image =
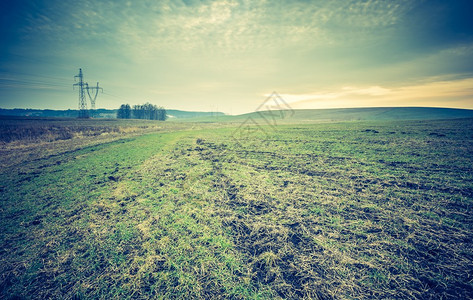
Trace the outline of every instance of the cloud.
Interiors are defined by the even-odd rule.
[[[133,60],[142,60],[161,54],[177,54],[188,53],[213,56],[247,55],[256,52],[264,52],[268,55],[275,55],[283,49],[310,49],[325,46],[343,45],[349,42],[362,43],[374,33],[398,23],[417,1],[395,0],[391,1],[373,0],[363,2],[347,0],[325,1],[276,1],[226,0],[206,1],[202,0],[176,1],[169,0],[157,1],[103,1],[79,0],[73,3],[65,1],[50,0],[41,5],[35,5],[35,9],[28,13],[26,23],[23,29],[28,38],[44,44],[61,42],[62,47],[77,47],[115,51],[118,47],[123,54]]]
[[[473,77],[453,80],[440,80],[412,85],[393,87],[390,88],[377,86],[363,87],[342,87],[324,92],[304,94],[280,94],[293,108],[333,108],[348,107],[371,106],[441,106],[473,108]]]
[[[351,87],[346,86],[348,87],[343,87],[342,90],[346,91],[347,96],[348,95],[353,94],[357,95],[378,96],[386,95],[392,92],[390,89],[385,88],[378,86],[373,86],[365,88]]]
[[[82,0],[72,4],[54,1],[54,5],[47,6],[31,16],[29,30],[55,36],[73,33],[85,38],[94,33],[111,30],[115,39],[124,33],[126,38],[134,35],[144,40],[153,37],[163,39],[161,45],[180,40],[184,43],[208,38],[208,35],[232,36],[237,43],[243,38],[254,45],[266,35],[270,39],[289,41],[293,38],[303,41],[314,38],[314,32],[334,32],[340,29],[356,32],[361,28],[370,29],[390,26],[396,23],[412,5],[413,1],[373,1],[361,2],[344,1],[316,2],[308,4],[304,2],[282,1],[278,4],[266,1],[193,1],[186,3],[178,1],[143,1],[130,3],[121,1],[101,2]]]
[[[462,79],[447,81],[435,81],[419,85],[407,86],[398,88],[393,91],[393,96],[401,100],[406,99],[432,99],[436,98],[441,99],[447,99],[467,97],[473,98],[473,78]]]
[[[317,102],[321,100],[325,100],[338,99],[346,97],[355,96],[382,96],[387,95],[392,93],[392,90],[378,86],[363,87],[345,86],[334,90],[316,93],[300,94],[280,94],[288,103],[292,103],[295,105],[302,102],[306,103],[309,102]]]
[[[156,100],[187,108],[198,103],[202,105],[222,101],[222,107],[233,101],[244,111],[253,109],[255,100],[262,94],[275,89],[288,91],[285,97],[296,107],[335,107],[381,105],[406,105],[416,96],[415,103],[441,98],[430,93],[429,88],[449,101],[459,101],[467,96],[447,93],[447,86],[453,90],[463,88],[453,86],[453,79],[446,80],[444,75],[462,73],[471,78],[473,49],[466,38],[463,44],[451,44],[433,49],[419,46],[414,49],[405,36],[416,30],[415,22],[406,24],[406,19],[422,14],[411,12],[430,5],[424,0],[332,0],[280,0],[276,1],[230,0],[152,0],[134,1],[126,0],[104,1],[78,0],[74,2],[57,0],[27,1],[26,9],[19,9],[11,18],[22,30],[15,30],[0,60],[0,68],[7,70],[25,70],[37,74],[47,73],[67,77],[81,67],[92,77],[96,77],[115,94],[122,94],[134,99],[151,99],[155,94],[166,95]],[[24,58],[13,59],[13,53]],[[427,78],[425,83],[419,83],[421,78]],[[428,86],[429,81],[438,83]],[[45,92],[43,99],[49,99]],[[454,105],[458,102],[444,102]]]

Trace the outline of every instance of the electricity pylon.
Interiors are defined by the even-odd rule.
[[[95,87],[89,87],[87,83],[86,84],[87,93],[89,97],[91,104],[91,112],[92,116],[94,115],[95,111],[95,106],[96,100],[98,93],[99,90],[101,90],[103,94],[103,88],[99,87],[99,82],[97,82],[97,86]],[[95,89],[95,93],[94,97],[92,97],[89,91],[91,90],[94,91]]]
[[[87,84],[88,83],[84,83],[82,69],[79,69],[79,74],[75,76],[74,75],[74,79],[79,78],[79,82],[74,84],[73,83],[73,88],[76,86],[80,87],[79,88],[79,113],[78,117],[81,118],[88,118],[89,116],[87,108],[87,103],[85,97],[84,89],[86,88]]]
[[[87,103],[85,95],[85,90],[87,90],[87,93],[91,102],[91,111],[93,115],[95,108],[96,99],[97,97],[99,89],[100,91],[101,89],[103,93],[103,88],[99,87],[99,83],[97,81],[97,86],[95,87],[89,87],[87,82],[84,82],[83,77],[82,69],[79,69],[79,74],[75,76],[74,75],[74,79],[79,78],[79,82],[74,84],[73,83],[73,87],[78,86],[79,88],[79,113],[78,117],[81,118],[89,118],[89,112],[87,109]],[[95,94],[93,98],[89,91],[91,90],[95,90]]]

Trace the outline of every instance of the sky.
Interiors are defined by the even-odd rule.
[[[170,109],[201,111],[221,111],[231,115],[254,111],[274,90],[294,109],[409,106],[473,108],[473,0],[333,0],[329,1],[293,0],[254,1],[244,0],[134,0],[95,1],[87,0],[1,0],[0,7],[0,108],[78,109],[78,89],[73,90],[74,78],[82,67],[85,81],[94,87],[98,81],[104,92],[97,96],[97,108],[116,108],[125,103],[132,105],[148,102]]]

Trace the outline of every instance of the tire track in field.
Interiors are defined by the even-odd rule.
[[[327,171],[347,160],[316,159],[326,170],[318,170],[305,161],[269,151],[233,150],[226,145],[200,139],[196,148],[202,160],[210,161],[219,178],[216,184],[227,195],[217,203],[222,209],[222,225],[229,228],[238,249],[247,256],[247,262],[253,271],[252,280],[260,284],[269,286],[284,298],[308,297],[329,299],[336,295],[359,295],[365,297],[408,297],[425,294],[419,283],[429,286],[430,295],[465,295],[473,293],[472,289],[463,284],[470,263],[461,262],[466,257],[453,257],[448,253],[458,253],[459,248],[471,247],[472,234],[466,230],[454,229],[447,225],[439,225],[422,217],[423,223],[418,223],[419,213],[412,209],[409,203],[396,202],[393,207],[380,201],[384,190],[391,189],[409,194],[411,190],[425,195],[425,200],[429,201],[429,193],[452,193],[466,197],[472,197],[468,191],[454,187],[433,189],[407,182],[387,181],[376,178],[366,180],[364,176],[355,176],[346,171]],[[307,199],[300,198],[300,207],[293,206],[291,213],[277,200],[284,196],[297,196],[281,192],[288,186],[302,187],[305,179],[313,183],[319,180],[337,183],[341,191],[326,189],[319,190],[329,199],[333,199],[333,204],[321,203],[325,212],[317,217],[303,216],[306,211]],[[419,270],[435,273],[435,265],[442,265],[443,271],[459,278],[452,287],[437,286],[431,275],[421,275]],[[292,179],[280,181],[279,194],[269,185],[263,185],[264,173],[279,173],[291,174]],[[253,172],[254,178],[247,180],[235,180],[237,172],[231,173],[233,169],[247,169]],[[362,203],[351,202],[337,204],[338,208],[334,207],[340,197],[344,198],[351,193],[363,198]],[[267,161],[291,159],[290,164],[282,166],[273,166]],[[429,203],[411,196],[416,204],[428,210]],[[466,201],[460,210],[471,209]],[[342,250],[337,249],[327,243],[335,242]],[[450,241],[456,240],[457,245],[451,245]],[[351,224],[364,224],[351,228]],[[451,212],[455,215],[456,207]],[[388,277],[394,281],[386,281]],[[248,158],[249,152],[253,157]]]

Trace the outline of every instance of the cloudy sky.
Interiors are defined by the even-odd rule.
[[[2,0],[0,6],[0,107],[74,109],[78,108],[78,92],[73,90],[74,77],[82,67],[86,81],[93,86],[98,81],[105,91],[97,97],[97,107],[116,108],[123,103],[135,104],[147,102],[175,109],[209,111],[217,110],[234,114],[253,111],[271,92],[276,91],[294,108],[319,108],[384,106],[423,106],[473,108],[473,2],[469,0],[333,0],[329,1],[293,0],[254,1],[244,0],[138,0],[134,1],[48,0]]]

